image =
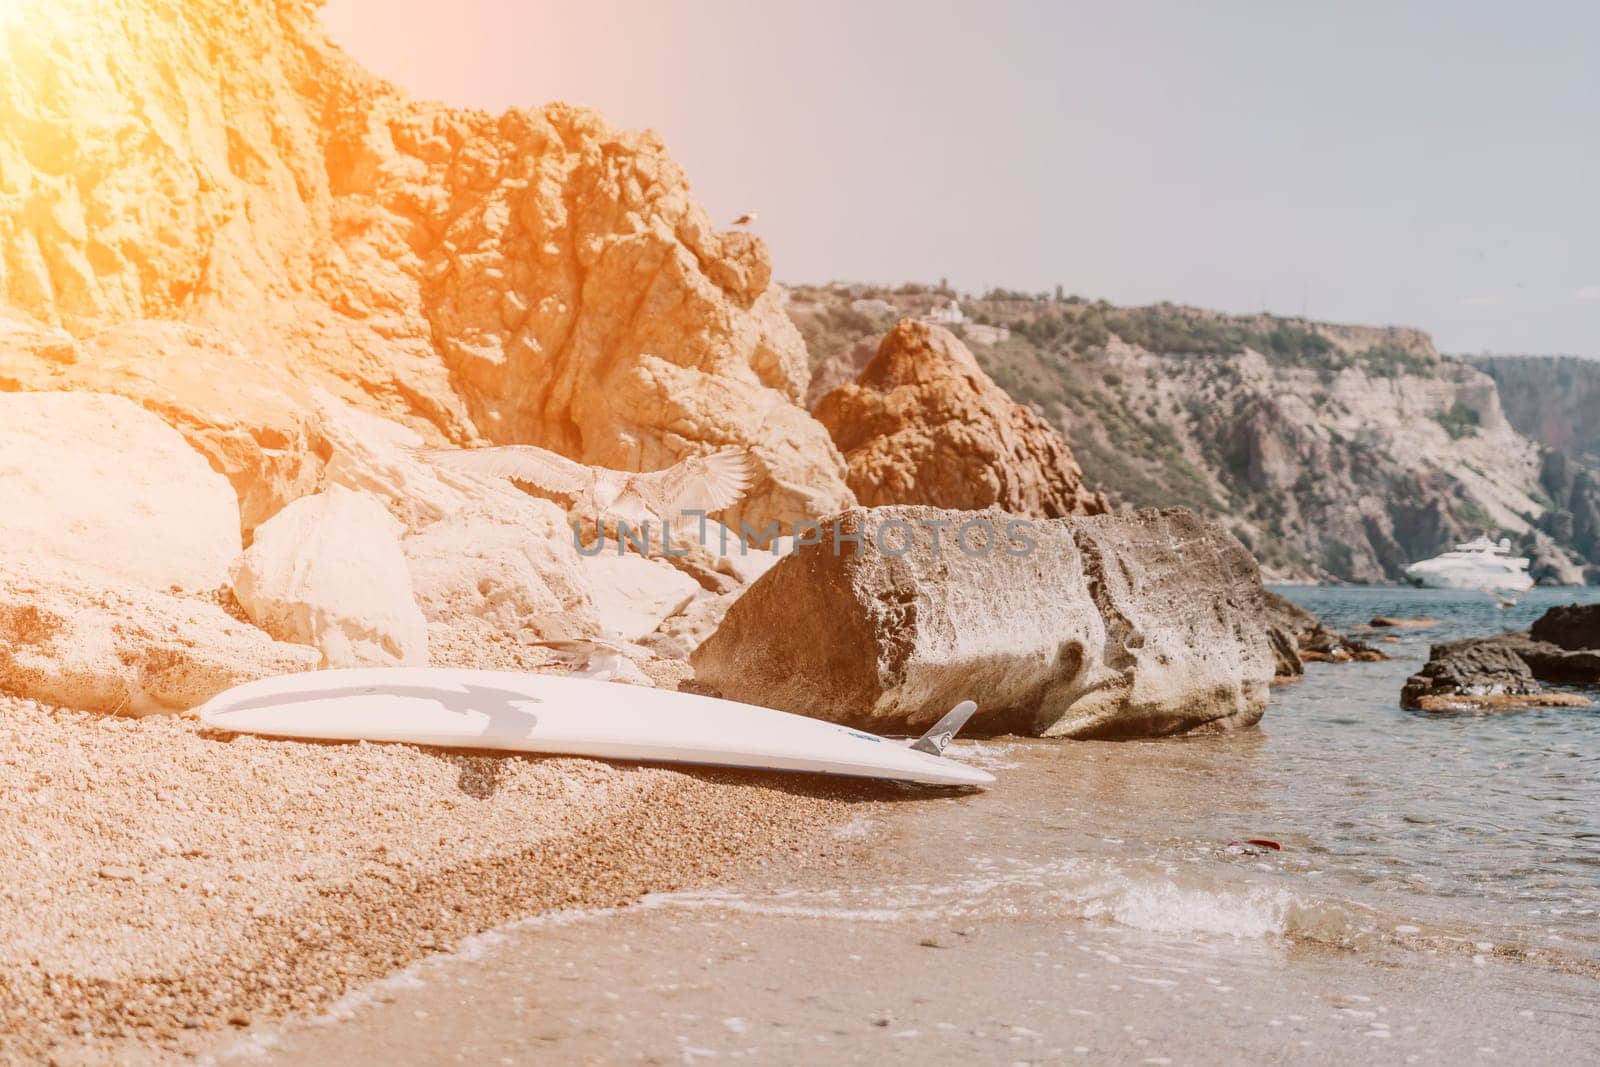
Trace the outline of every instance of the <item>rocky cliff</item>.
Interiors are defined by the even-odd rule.
[[[962,332],[983,368],[1008,392],[1058,427],[1083,466],[1087,484],[1118,503],[1145,506],[1185,505],[1222,522],[1277,576],[1369,581],[1398,580],[1405,565],[1482,532],[1511,535],[1538,552],[1546,575],[1577,578],[1570,539],[1559,543],[1541,521],[1552,509],[1541,481],[1541,450],[1506,419],[1493,378],[1465,363],[1439,357],[1427,335],[1415,330],[1336,325],[1265,316],[1235,316],[1170,305],[1128,309],[1074,298],[995,292],[983,298],[961,297]],[[800,287],[791,292],[791,313],[810,344],[818,378],[835,377],[859,358],[860,338],[884,331],[894,320],[873,310],[883,300],[896,314],[926,315],[956,294],[910,285],[899,290]]]
[[[1106,501],[1083,488],[1083,475],[1061,435],[1035,412],[1009,398],[980,367],[969,349],[946,329],[908,319],[900,322],[885,335],[875,355],[853,382],[844,383],[818,400],[814,411],[846,458],[849,485],[863,506],[916,503],[956,509],[979,509],[996,506],[1013,513],[1042,518],[1104,512]]]
[[[1519,432],[1553,449],[1600,465],[1600,361],[1571,357],[1508,356],[1465,356],[1462,360],[1490,375],[1496,382],[1505,414]]]
[[[1600,574],[1600,361],[1566,357],[1507,356],[1501,357],[1469,357],[1466,361],[1494,377],[1508,418],[1518,431],[1545,446],[1539,483],[1551,506],[1540,519],[1541,530],[1557,543],[1570,546],[1591,565],[1590,574]]]
[[[313,2],[211,0],[159,5],[137,0],[17,0],[27,11],[0,31],[0,319],[0,389],[96,389],[132,397],[178,427],[236,485],[246,528],[316,485],[326,446],[304,400],[311,384],[442,440],[538,443],[589,463],[648,470],[711,447],[746,443],[758,453],[763,477],[735,518],[795,520],[851,503],[839,458],[824,430],[797,405],[809,379],[803,341],[781,310],[764,245],[747,232],[720,232],[690,197],[687,181],[654,134],[615,130],[590,111],[563,106],[493,115],[415,102],[356,66],[324,38]]]

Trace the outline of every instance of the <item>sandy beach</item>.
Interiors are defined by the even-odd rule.
[[[365,744],[321,745],[209,734],[193,719],[117,719],[0,699],[0,855],[6,857],[0,914],[0,1060],[73,1063],[120,1062],[183,1053],[216,1032],[287,1013],[313,1012],[359,986],[511,919],[555,908],[617,906],[646,894],[700,885],[778,856],[827,863],[831,828],[843,820],[862,788],[809,779],[757,779],[735,773],[688,773],[570,759],[536,759]]]

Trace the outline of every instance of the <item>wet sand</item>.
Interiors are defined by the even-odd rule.
[[[439,752],[395,745],[302,743],[212,734],[192,720],[113,718],[0,699],[0,1062],[137,1062],[170,1059],[214,1043],[217,1034],[321,1009],[351,991],[511,919],[561,908],[614,907],[648,894],[716,883],[738,870],[782,856],[802,865],[831,862],[829,828],[845,820],[862,787],[832,780],[760,777],[732,772],[687,773],[582,760]]]
[[[344,1007],[349,1019],[231,1042],[223,1062],[294,1064],[690,1063],[729,1060],[763,1063],[1044,1063],[1076,1058],[1085,1063],[1303,1062],[1591,1062],[1600,1043],[1566,1025],[1586,989],[1571,978],[1552,974],[1533,984],[1500,964],[1480,969],[1463,959],[1438,967],[1368,965],[1323,952],[1304,953],[1246,943],[1180,954],[1148,935],[1025,919],[965,923],[844,921],[656,901],[653,907],[515,930],[472,960],[409,974]]]

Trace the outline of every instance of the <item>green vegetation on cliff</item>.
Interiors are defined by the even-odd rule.
[[[1271,568],[1279,573],[1353,580],[1397,579],[1406,564],[1480,533],[1532,537],[1551,501],[1540,486],[1538,450],[1504,423],[1490,379],[1457,361],[1441,359],[1424,333],[1408,329],[1333,325],[1263,314],[1236,316],[1171,304],[1124,308],[1071,296],[994,290],[979,297],[958,295],[943,287],[832,286],[791,288],[790,314],[806,339],[816,377],[812,399],[854,376],[881,335],[900,316],[954,319],[949,304],[958,300],[961,320],[950,325],[1000,387],[1050,420],[1064,433],[1090,485],[1121,505],[1184,505],[1224,522]]]

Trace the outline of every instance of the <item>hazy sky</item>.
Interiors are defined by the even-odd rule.
[[[1236,311],[1270,310],[1342,321],[1413,324],[1431,330],[1445,351],[1600,352],[1600,3],[1271,3],[870,0],[790,2],[330,0],[324,16],[335,38],[364,63],[418,95],[496,110],[560,99],[596,107],[616,124],[659,130],[704,204],[720,221],[755,209],[781,281],[949,281],[960,289],[1054,287],[1125,304],[1169,300]]]

